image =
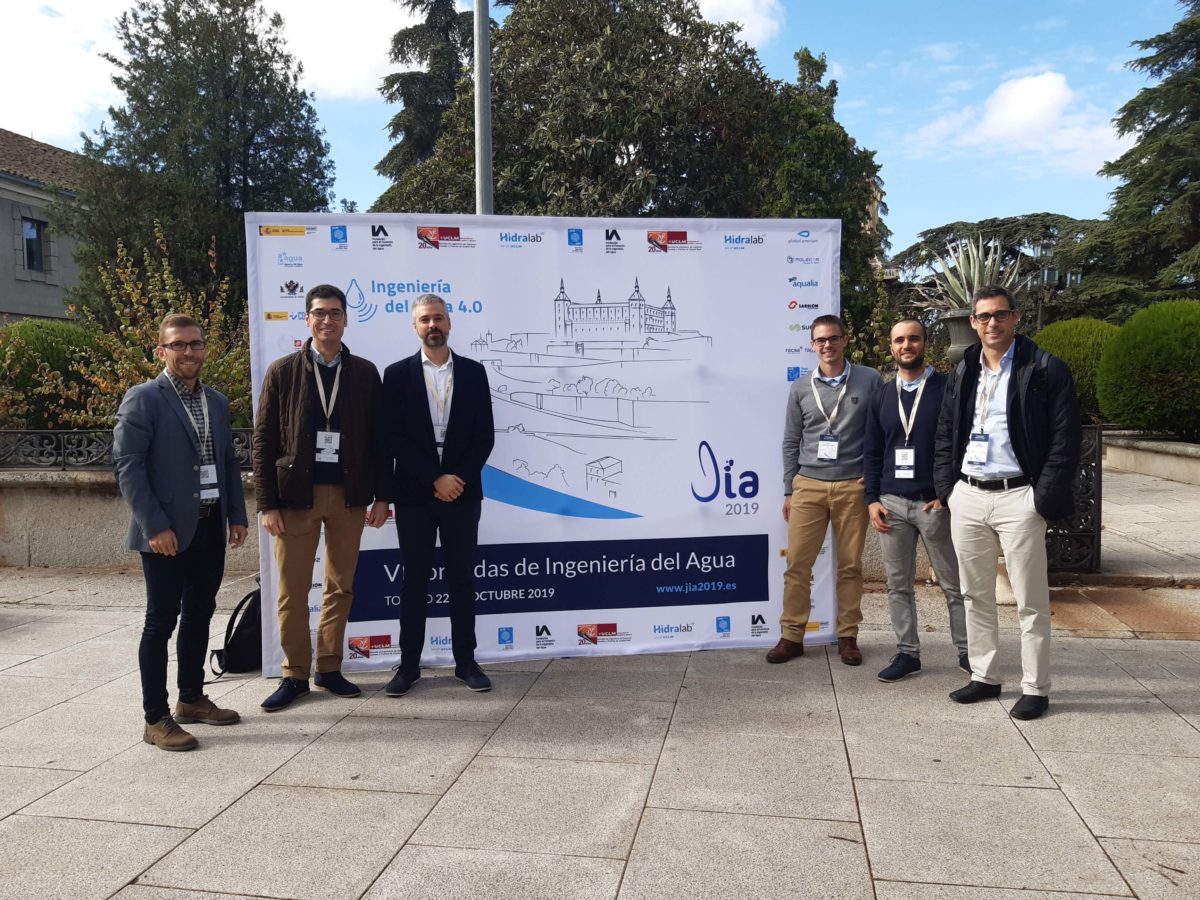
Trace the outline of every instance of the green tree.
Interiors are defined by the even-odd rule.
[[[235,312],[245,300],[245,246],[243,213],[253,210],[312,211],[329,207],[333,167],[309,94],[299,87],[302,66],[286,50],[281,16],[267,15],[260,0],[139,0],[117,20],[116,35],[124,53],[105,57],[118,69],[112,80],[124,96],[123,106],[109,108],[110,123],[101,127],[92,138],[85,137],[77,203],[59,205],[56,214],[61,227],[78,238],[82,285],[76,298],[79,305],[90,307],[110,326],[114,320],[97,274],[119,243],[131,249],[154,247],[154,222],[158,220],[172,237],[174,273],[183,284],[207,283],[210,248],[215,237],[225,275],[231,280],[229,300]]]
[[[861,148],[836,120],[834,110],[838,89],[836,81],[823,84],[827,69],[825,56],[815,57],[805,48],[795,54],[799,74],[795,83],[779,85],[775,106],[779,112],[778,147],[774,149],[775,164],[761,191],[766,200],[765,215],[776,217],[838,218],[842,220],[841,289],[843,305],[852,327],[878,314],[877,268],[890,233],[879,217],[887,212],[880,170],[872,152]]]
[[[1099,270],[1142,281],[1147,288],[1161,292],[1155,299],[1200,297],[1200,69],[1200,0],[1183,0],[1184,16],[1170,31],[1133,44],[1147,54],[1127,64],[1158,82],[1143,89],[1122,107],[1114,121],[1119,135],[1136,135],[1136,144],[1125,154],[1102,167],[1101,174],[1122,180],[1114,192],[1108,222],[1088,248]]]
[[[791,85],[767,77],[754,50],[738,39],[736,26],[705,22],[694,0],[609,0],[577,6],[568,17],[553,0],[520,0],[493,33],[493,126],[494,208],[497,213],[523,215],[686,217],[821,216],[843,219],[844,305],[865,324],[877,297],[869,262],[878,257],[887,231],[871,216],[880,209],[881,191],[874,155],[856,145],[834,118],[835,84],[822,84],[826,64],[806,51],[798,53],[799,79]],[[380,211],[473,212],[473,84],[466,76],[442,120],[443,131],[431,156],[409,167],[375,205]]]
[[[379,174],[395,181],[411,166],[432,155],[442,130],[442,117],[455,98],[457,83],[464,73],[473,47],[473,11],[458,11],[456,0],[396,0],[410,13],[424,13],[424,21],[395,32],[388,57],[393,64],[420,65],[425,68],[393,73],[385,77],[379,91],[389,103],[400,103],[401,107],[389,122],[389,136],[395,143],[376,167]]]

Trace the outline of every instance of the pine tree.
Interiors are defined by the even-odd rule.
[[[1168,32],[1135,42],[1135,46],[1148,54],[1130,62],[1129,67],[1159,80],[1143,89],[1122,107],[1114,121],[1120,135],[1137,135],[1136,143],[1130,150],[1101,169],[1101,174],[1123,181],[1114,191],[1108,222],[1094,246],[1106,269],[1128,277],[1133,275],[1149,287],[1176,296],[1198,294],[1200,274],[1200,0],[1184,0],[1184,17]]]

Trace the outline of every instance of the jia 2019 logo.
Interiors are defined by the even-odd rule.
[[[750,469],[734,474],[735,462],[732,458],[727,460],[720,466],[715,452],[707,441],[702,440],[697,447],[700,476],[691,483],[691,493],[695,500],[704,503],[712,502],[720,497],[729,500],[748,499],[756,497],[759,490],[759,475]]]

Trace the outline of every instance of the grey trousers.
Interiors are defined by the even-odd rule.
[[[951,639],[959,654],[967,652],[967,637],[964,602],[960,587],[959,566],[951,538],[950,513],[945,509],[923,510],[924,502],[887,494],[880,496],[880,501],[887,511],[891,531],[879,533],[888,591],[890,615],[897,638],[899,652],[919,656],[919,641],[914,584],[916,577],[916,544],[918,536],[923,540],[930,561],[946,599],[949,616]]]

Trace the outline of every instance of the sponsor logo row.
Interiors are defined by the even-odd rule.
[[[521,637],[532,636],[534,649],[545,649],[564,644],[583,646],[596,646],[634,641],[635,633],[616,622],[577,624],[573,634],[564,634],[557,625],[558,634],[549,624],[532,625],[532,635],[525,634]],[[390,634],[353,636],[348,639],[349,655],[351,659],[376,659],[398,656],[400,652],[398,642]],[[637,636],[666,641],[678,639],[687,639],[698,633],[698,623],[691,621],[670,621],[637,627]],[[516,626],[504,625],[496,627],[496,648],[502,651],[515,649],[518,633]],[[771,628],[762,614],[753,614],[748,617],[746,634],[751,637],[762,637],[770,634]],[[734,617],[729,615],[714,616],[713,631],[718,639],[729,639],[733,636]],[[445,649],[451,647],[451,638],[447,635],[430,635],[427,639],[428,646],[435,649]]]
[[[410,230],[417,249],[434,251],[474,249],[479,243],[479,238],[458,226],[404,226],[405,232]],[[649,253],[690,252],[701,250],[704,244],[684,230],[648,229],[637,234],[639,238],[644,234],[644,248]],[[524,230],[496,232],[496,242],[500,247],[515,249],[547,243],[546,231]],[[740,251],[767,245],[767,234],[754,232],[730,232],[720,235],[720,246],[726,250]],[[321,230],[316,226],[300,225],[259,225],[259,236],[266,238],[313,237]],[[386,250],[394,246],[394,239],[386,224],[371,224],[370,228],[370,245],[373,250]],[[344,224],[328,225],[329,243],[332,250],[348,250],[351,238],[350,227]],[[569,252],[583,252],[588,238],[596,239],[592,229],[567,228],[566,242]],[[622,253],[628,245],[617,228],[605,228],[602,246],[606,254]],[[816,266],[822,261],[820,256],[789,254],[786,258],[789,265]],[[798,230],[787,237],[787,244],[814,244],[820,241],[807,230]],[[281,267],[296,267],[302,264],[302,256],[280,253],[278,261]]]

